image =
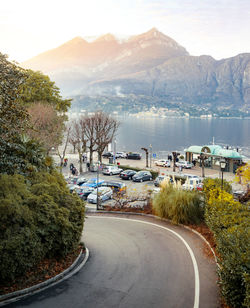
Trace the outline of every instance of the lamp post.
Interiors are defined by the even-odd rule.
[[[152,166],[152,147],[151,143],[149,147],[150,149],[150,169]]]
[[[221,159],[220,162],[221,176],[222,176],[221,179],[221,188],[223,191],[223,171],[225,170],[226,166],[226,161],[223,159]]]
[[[114,143],[114,152],[113,159],[113,163],[115,163],[116,159],[116,144],[117,142],[115,138]]]
[[[96,205],[96,209],[98,212],[99,208],[99,193],[98,189],[99,185],[99,173],[100,161],[98,161],[97,166],[97,199],[96,203],[97,201]]]

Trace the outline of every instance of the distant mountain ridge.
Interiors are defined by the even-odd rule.
[[[111,34],[104,35],[89,43],[81,37],[77,37],[56,48],[43,53],[23,63],[22,66],[36,70],[40,70],[50,76],[57,84],[65,95],[117,95],[117,88],[124,95],[142,95],[163,97],[167,101],[177,101],[186,104],[192,103],[203,104],[219,104],[223,106],[235,106],[246,109],[250,108],[250,53],[241,54],[234,57],[217,61],[210,56],[192,56],[181,46],[171,38],[154,28],[147,32],[134,36],[125,41],[121,42]]]

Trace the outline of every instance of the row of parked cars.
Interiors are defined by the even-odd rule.
[[[183,175],[183,180],[184,178],[185,182],[186,183],[182,184],[182,189],[187,190],[197,190],[201,191],[203,188],[203,182],[202,184],[203,179],[198,176],[185,174],[187,175]],[[167,180],[171,182],[169,183],[173,183],[173,179],[172,178],[168,176],[164,176],[160,175],[155,179],[154,184],[157,187],[159,187],[161,183],[165,180]]]
[[[151,172],[144,170],[137,172],[134,170],[129,170],[131,169],[125,170],[124,170],[115,165],[108,165],[103,168],[102,173],[105,175],[114,175],[119,174],[120,178],[126,180],[132,180],[135,182],[151,181],[153,178]]]
[[[187,161],[179,161],[175,163],[176,167],[181,167],[186,169],[190,169],[194,166],[193,163],[191,163]],[[155,164],[156,166],[169,167],[171,166],[171,164],[169,160],[165,160],[163,159],[161,160],[155,161]]]
[[[111,158],[115,157],[116,159],[119,158],[132,159],[136,160],[140,160],[141,158],[141,154],[137,153],[129,152],[130,153],[120,152],[115,152],[117,153],[111,152],[107,152],[102,155],[105,158]]]

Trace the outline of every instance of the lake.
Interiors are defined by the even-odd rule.
[[[121,123],[116,138],[116,151],[133,151],[143,153],[141,147],[149,148],[150,143],[152,146],[152,153],[156,153],[156,158],[165,158],[168,153],[176,150],[181,152],[191,145],[201,145],[212,144],[214,136],[214,143],[223,146],[228,146],[234,149],[238,147],[243,155],[250,157],[250,119],[229,119],[213,118],[209,119],[189,118],[137,118],[133,116],[117,117]],[[114,146],[113,144],[112,151]]]

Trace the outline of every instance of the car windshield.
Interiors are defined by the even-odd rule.
[[[146,173],[143,171],[141,171],[136,174],[138,175],[144,175]]]
[[[90,179],[86,182],[90,184],[95,184],[96,183],[96,179]]]

